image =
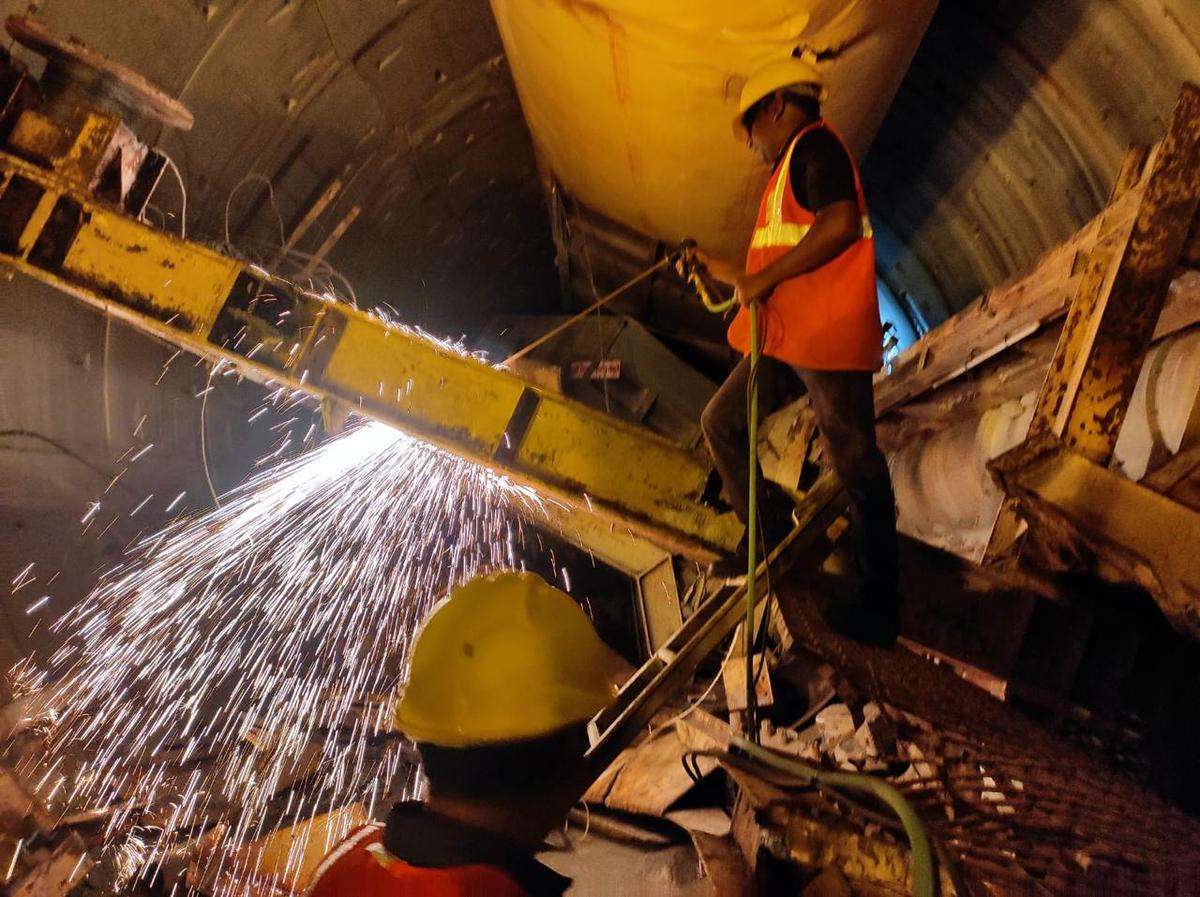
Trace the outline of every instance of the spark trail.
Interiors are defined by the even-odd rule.
[[[390,704],[418,622],[444,589],[482,569],[515,566],[524,522],[541,515],[539,499],[523,487],[376,423],[361,426],[303,456],[259,474],[224,498],[220,510],[175,522],[137,546],[131,559],[104,577],[89,597],[55,624],[68,640],[50,659],[50,676],[61,683],[60,715],[50,728],[47,753],[39,764],[43,794],[54,793],[64,809],[117,806],[107,825],[111,844],[119,844],[135,829],[146,868],[154,866],[189,829],[192,835],[220,819],[229,826],[225,846],[214,862],[226,864],[224,895],[240,894],[237,847],[274,828],[319,815],[357,799],[371,808],[379,802],[400,761],[397,743],[379,751],[379,736],[390,728]]]

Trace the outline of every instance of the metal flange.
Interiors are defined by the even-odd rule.
[[[6,22],[6,30],[14,40],[47,59],[47,67],[42,82],[49,100],[53,101],[54,94],[84,96],[98,103],[112,107],[124,117],[147,116],[171,127],[188,131],[193,125],[193,115],[180,101],[172,97],[137,72],[96,52],[74,37],[61,38],[53,34],[37,19],[27,16],[10,16]]]

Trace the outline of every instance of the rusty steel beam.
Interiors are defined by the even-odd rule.
[[[1050,436],[1099,465],[1108,465],[1179,260],[1183,254],[1200,199],[1200,86],[1184,84],[1164,139],[1152,149],[1138,207],[1127,235],[1119,228],[1097,242],[1070,307],[1036,405],[1026,440]],[[987,562],[1011,560],[1018,555],[1027,526],[1017,500],[1010,494],[1000,506],[985,555]]]
[[[1200,199],[1200,87],[1188,84],[1182,89],[1168,132],[1159,146],[1128,239],[1099,250],[1072,304],[1038,402],[1030,434],[1052,433],[1062,438],[1067,446],[1101,465],[1109,461],[1135,385]]]
[[[373,418],[521,482],[584,513],[597,514],[670,551],[705,561],[734,549],[745,528],[710,493],[711,463],[690,448],[524,382],[519,377],[342,303],[309,292],[260,269],[155,230],[92,197],[80,186],[87,173],[74,180],[60,174],[60,160],[102,156],[110,141],[112,119],[88,112],[81,132],[66,130],[35,111],[26,111],[17,122],[20,156],[0,146],[0,266],[40,280],[146,333],[192,353],[230,365],[251,380],[285,386]],[[40,146],[44,166],[25,160]]]

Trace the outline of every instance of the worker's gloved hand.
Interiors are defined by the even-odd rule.
[[[741,305],[746,306],[756,302],[765,301],[777,285],[770,280],[760,274],[744,274],[735,281],[735,298]]]
[[[695,272],[707,273],[709,255],[702,250],[693,239],[687,238],[680,245],[676,253],[674,266],[677,274],[682,278],[687,279]]]
[[[710,312],[721,314],[727,313],[736,303],[714,281],[710,267],[715,260],[690,238],[683,241],[674,251],[670,257],[679,276],[689,284]],[[722,283],[732,283],[734,278],[730,276],[722,279]]]

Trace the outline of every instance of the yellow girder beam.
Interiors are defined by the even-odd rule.
[[[743,532],[735,517],[704,500],[711,490],[708,460],[664,438],[527,383],[516,376],[344,304],[303,291],[259,269],[146,226],[115,207],[98,202],[65,168],[73,147],[72,134],[47,130],[46,119],[31,120],[24,132],[44,146],[66,147],[48,166],[0,152],[0,263],[64,290],[84,302],[191,353],[223,359],[251,379],[278,383],[345,406],[531,485],[543,493],[615,521],[666,549],[703,559],[733,548]],[[73,135],[81,139],[98,126],[91,114],[89,127]]]

